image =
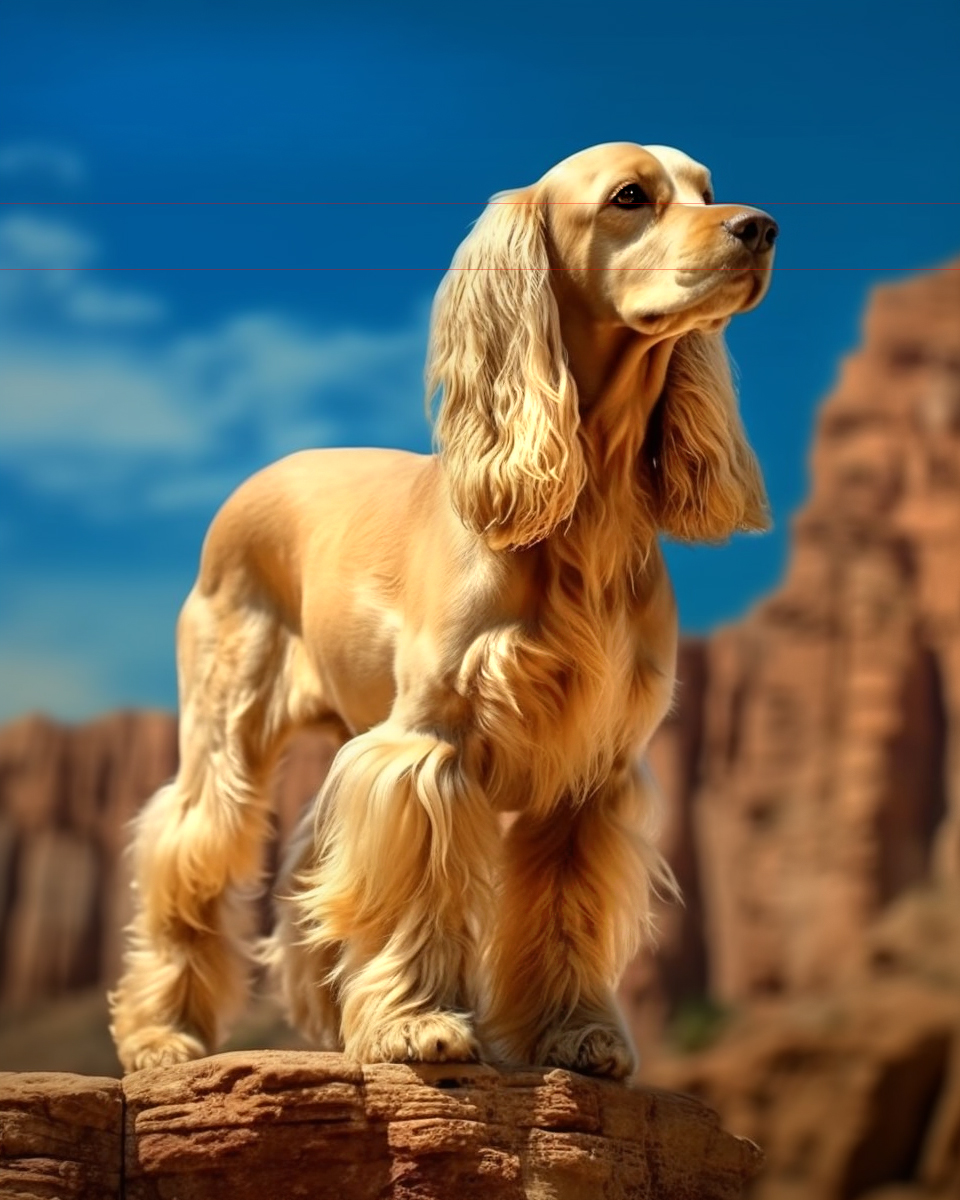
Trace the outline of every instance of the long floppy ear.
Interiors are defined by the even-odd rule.
[[[761,472],[742,425],[730,366],[722,335],[692,331],[677,341],[669,364],[664,391],[653,412],[644,445],[655,488],[658,526],[667,534],[685,540],[721,540],[738,531],[761,531],[770,528],[769,508]]]
[[[542,540],[571,515],[586,478],[586,467],[578,439],[579,417],[576,386],[566,364],[556,303],[551,286],[543,213],[530,192],[515,192],[496,195],[457,252],[434,300],[426,379],[428,402],[442,389],[435,425],[435,442],[448,479],[452,502],[462,520],[496,549],[522,547]]]

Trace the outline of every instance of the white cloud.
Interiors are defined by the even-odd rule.
[[[0,304],[6,332],[0,338],[0,464],[30,489],[69,497],[79,506],[102,515],[111,509],[203,507],[215,482],[307,445],[333,444],[356,437],[358,427],[371,430],[368,440],[390,443],[426,440],[421,406],[422,366],[427,325],[426,305],[406,326],[392,331],[323,330],[274,311],[236,313],[215,326],[143,339],[138,330],[164,314],[161,299],[140,291],[115,289],[90,276],[101,248],[89,234],[65,221],[20,211],[0,220],[0,266],[64,268],[0,273]]]
[[[420,417],[421,374],[426,330],[425,313],[407,328],[382,334],[353,330],[320,331],[278,314],[252,313],[235,316],[211,331],[182,338],[170,346],[168,364],[179,394],[188,397],[191,411],[206,413],[210,439],[239,424],[253,429],[268,458],[308,445],[334,444],[348,436],[349,428],[368,415],[381,438],[388,440]],[[347,394],[352,402],[346,409],[327,403],[335,395],[342,401]]]
[[[29,473],[32,464],[22,462],[24,452],[42,458],[45,452],[71,451],[73,456],[182,453],[199,449],[203,433],[171,395],[168,383],[128,353],[55,346],[41,340],[25,345],[0,343],[0,393],[5,399],[0,411],[0,460],[7,459],[11,467]]]
[[[240,440],[259,463],[310,445],[336,444],[349,439],[360,416],[366,412],[372,441],[408,441],[426,429],[420,404],[424,326],[382,335],[352,331],[321,332],[274,314],[252,314],[235,318],[207,332],[177,337],[143,348],[120,336],[81,342],[46,335],[0,341],[0,464],[30,488],[70,496],[77,504],[101,511],[112,501],[123,508],[189,506],[209,496],[215,480],[243,468],[243,453],[229,448]]]
[[[75,186],[83,182],[86,176],[86,170],[82,158],[74,151],[56,144],[37,141],[26,141],[0,146],[0,176],[11,178],[24,177],[49,178],[62,185]]]
[[[348,330],[320,337],[305,325],[266,312],[235,316],[213,332],[184,339],[175,349],[176,364],[194,377],[216,379],[215,389],[230,403],[242,408],[255,399],[275,395],[288,396],[354,379],[360,369],[365,375],[411,352],[411,336],[408,332],[377,335]]]
[[[41,712],[60,720],[81,721],[115,706],[108,683],[98,676],[96,664],[67,650],[60,654],[40,645],[33,650],[6,645],[0,639],[0,675],[3,679],[3,687],[0,691],[0,722],[11,720],[26,713]]]

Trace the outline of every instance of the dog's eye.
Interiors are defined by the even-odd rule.
[[[638,184],[633,183],[623,187],[612,197],[611,202],[614,206],[626,209],[633,209],[645,206],[649,206],[652,202],[648,196]]]
[[[713,193],[709,188],[702,193],[702,198],[705,205],[712,205],[714,202],[714,197]]]

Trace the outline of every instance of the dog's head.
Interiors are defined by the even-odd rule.
[[[731,316],[757,305],[768,287],[777,228],[770,216],[750,207],[715,203],[707,170],[677,150],[618,143],[591,148],[560,163],[529,189],[496,195],[458,252],[435,300],[428,371],[428,393],[443,389],[435,431],[456,507],[463,520],[496,547],[526,546],[547,536],[573,512],[587,476],[582,402],[565,341],[577,338],[580,369],[593,355],[601,378],[604,342],[630,336],[640,355],[665,347],[670,354],[662,394],[635,407],[645,428],[642,455],[655,522],[668,533],[687,539],[719,539],[738,529],[762,529],[768,525],[763,481],[740,420],[721,330]]]

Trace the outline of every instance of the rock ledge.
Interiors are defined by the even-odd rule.
[[[276,1051],[227,1053],[174,1068],[143,1071],[120,1080],[59,1074],[0,1074],[0,1194],[24,1200],[132,1200],[285,1197],[390,1200],[582,1200],[737,1200],[763,1159],[756,1145],[722,1131],[715,1113],[696,1100],[672,1093],[597,1081],[560,1070],[506,1070],[463,1064],[355,1066],[336,1054]]]

